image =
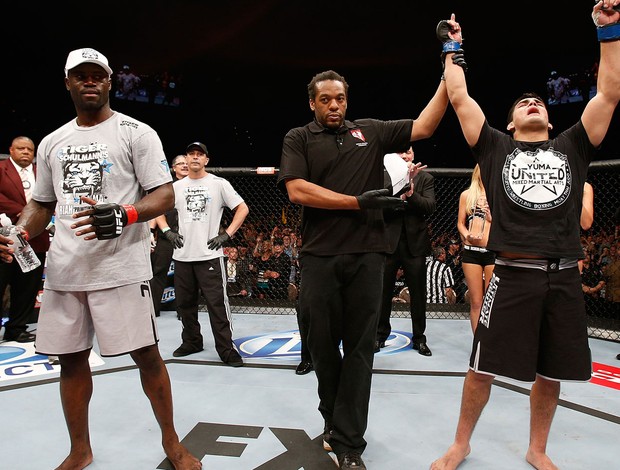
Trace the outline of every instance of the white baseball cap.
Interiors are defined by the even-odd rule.
[[[81,48],[70,52],[67,58],[65,69],[65,76],[68,76],[68,71],[83,63],[93,63],[101,66],[110,76],[113,72],[109,65],[106,57],[99,52],[91,48]]]

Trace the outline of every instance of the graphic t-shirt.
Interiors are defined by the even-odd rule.
[[[579,258],[583,256],[580,240],[580,217],[584,184],[589,164],[596,150],[590,143],[582,123],[578,122],[555,138],[539,142],[528,142],[516,141],[511,136],[484,124],[478,143],[472,150],[480,166],[482,179],[493,218],[487,248],[491,250],[538,255],[551,258]]]
[[[201,178],[195,179],[186,177],[173,183],[175,194],[175,207],[178,212],[179,233],[185,238],[183,247],[174,249],[173,256],[174,260],[186,262],[202,261],[224,256],[222,249],[212,250],[207,247],[208,240],[218,235],[222,215],[225,207],[233,209],[245,201],[226,179],[210,174]]]
[[[55,222],[56,230],[48,255],[48,264],[45,285],[47,289],[74,291],[105,289],[147,280],[152,277],[150,258],[150,235],[147,223],[138,223],[125,227],[121,236],[110,240],[86,240],[75,235],[75,230],[69,227],[75,222],[71,215],[91,206],[80,202],[80,196],[87,196],[101,203],[116,203],[131,204],[141,199],[146,192],[172,180],[161,142],[156,132],[150,126],[116,111],[109,119],[93,127],[79,127],[74,119],[45,137],[40,143],[37,153],[37,181],[32,198],[41,202],[56,202]]]

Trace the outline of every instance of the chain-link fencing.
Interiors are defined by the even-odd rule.
[[[255,261],[262,256],[255,249],[257,241],[285,237],[292,243],[286,247],[295,253],[295,243],[303,244],[300,233],[301,207],[290,203],[286,195],[276,187],[278,170],[274,168],[210,168],[209,172],[227,178],[250,207],[250,213],[244,224],[233,240],[234,245],[247,247],[248,256],[257,255],[248,264],[253,268],[247,275],[252,288],[248,296],[231,296],[230,301],[235,312],[244,313],[295,314],[296,288],[291,286],[286,296],[276,296],[264,295],[264,289],[257,285],[261,283],[261,273],[256,270]],[[606,249],[613,245],[620,247],[620,237],[618,221],[614,219],[620,203],[620,160],[593,162],[590,166],[588,180],[594,188],[594,223],[587,232],[582,232],[583,243],[598,263]],[[438,169],[430,168],[426,170],[435,177],[435,188],[437,208],[428,220],[432,244],[446,246],[450,239],[460,239],[456,226],[460,193],[469,186],[472,169]],[[594,302],[587,302],[589,336],[616,341],[620,341],[620,301],[613,302],[601,294]],[[460,295],[455,304],[427,304],[427,317],[439,319],[467,319],[469,314],[469,306]],[[408,303],[393,303],[392,317],[405,318],[410,316]],[[225,210],[222,226],[227,226],[232,216],[231,211]],[[290,281],[294,286],[297,278],[294,271]]]

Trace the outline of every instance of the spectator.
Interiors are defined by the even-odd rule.
[[[450,267],[454,280],[454,284],[453,288],[456,295],[456,302],[461,303],[465,301],[465,293],[467,289],[465,282],[465,277],[461,261],[462,253],[460,240],[456,238],[451,238],[446,248],[446,258],[445,262],[448,267]]]
[[[150,282],[155,312],[155,316],[160,316],[163,292],[168,285],[169,272],[174,248],[182,246],[183,242],[183,237],[179,235],[178,220],[177,210],[173,208],[165,213],[148,222],[155,239],[155,245],[151,253],[151,264],[153,272],[153,277]],[[177,155],[172,162],[172,166],[173,182],[186,177],[189,171],[185,155]]]
[[[424,356],[431,356],[432,352],[427,344],[426,329],[426,256],[432,252],[428,230],[427,219],[436,209],[434,185],[434,177],[428,173],[417,168],[412,177],[412,189],[404,194],[407,204],[404,211],[383,211],[388,234],[389,246],[383,278],[382,300],[375,344],[375,353],[383,347],[391,332],[390,318],[392,306],[394,283],[398,268],[402,266],[411,298],[410,309],[412,324],[412,348]],[[413,148],[409,146],[407,150],[397,154],[411,166],[414,158]]]
[[[36,335],[28,330],[28,324],[37,321],[33,318],[36,299],[42,284],[42,277],[46,259],[46,255],[50,245],[50,233],[46,229],[39,235],[32,238],[29,242],[38,258],[41,262],[40,266],[28,272],[23,272],[17,263],[0,263],[0,297],[10,286],[10,300],[8,314],[8,320],[5,324],[4,340],[22,343],[34,342]],[[8,225],[16,223],[23,209],[32,197],[35,181],[36,167],[33,163],[35,152],[35,143],[29,138],[22,135],[13,139],[9,150],[10,158],[0,161],[0,225]]]
[[[601,300],[602,298],[601,293],[605,286],[605,281],[601,269],[595,264],[591,262],[591,256],[587,253],[581,263],[582,292],[583,291],[586,309],[586,313],[591,314],[603,310]]]
[[[562,103],[569,103],[571,82],[569,79],[559,75],[557,71],[552,71],[547,82],[548,104],[552,105]]]
[[[226,289],[228,297],[247,297],[251,291],[249,283],[249,274],[244,266],[242,261],[239,260],[239,252],[237,247],[231,245],[227,251],[226,269],[227,279],[227,289]]]
[[[271,278],[271,258],[273,254],[271,240],[263,240],[260,236],[257,239],[257,248],[254,253],[255,259],[253,265],[255,276],[255,283],[257,295],[259,299],[271,298],[270,290],[272,283],[270,282]],[[260,254],[256,257],[256,253]]]
[[[121,99],[133,101],[137,98],[141,79],[135,74],[134,74],[129,65],[124,65],[121,72],[117,75],[117,86],[118,88],[116,96]]]
[[[613,254],[614,252],[615,253],[617,249],[615,245],[613,245],[609,247],[603,247],[596,263],[597,264],[602,268],[603,267],[610,263],[613,259]],[[613,253],[612,252],[613,249]]]
[[[175,204],[179,217],[179,233],[183,236],[184,244],[174,249],[175,271],[174,281],[177,309],[182,321],[182,345],[173,352],[174,357],[183,357],[203,350],[203,339],[198,318],[198,308],[199,292],[205,299],[216,350],[222,362],[233,367],[243,366],[243,361],[233,341],[232,316],[225,288],[227,278],[222,247],[230,241],[249,213],[249,209],[241,197],[227,180],[208,173],[206,169],[209,159],[207,148],[202,142],[195,142],[188,145],[186,151],[189,173],[187,177],[174,182]],[[228,227],[218,234],[224,207],[233,210],[234,215]]]
[[[268,281],[270,285],[267,294],[268,298],[275,300],[288,300],[288,287],[290,282],[291,270],[292,266],[290,256],[283,252],[284,247],[282,238],[276,237],[273,241],[273,253],[266,266],[266,270],[263,275]]]
[[[410,304],[410,296],[408,288],[404,270],[402,266],[399,266],[396,273],[395,277],[394,286],[392,292],[392,297],[391,301],[394,303],[399,303]]]
[[[247,298],[251,298],[254,294],[253,289],[253,282],[251,266],[252,260],[248,246],[243,243],[241,243],[236,246],[238,254],[237,266],[238,271],[242,274],[246,288],[248,292]]]
[[[612,245],[610,252],[611,261],[602,268],[602,272],[604,276],[605,284],[605,293],[604,297],[605,301],[605,310],[610,317],[615,318],[619,318],[620,310],[620,255],[618,252],[617,245]]]

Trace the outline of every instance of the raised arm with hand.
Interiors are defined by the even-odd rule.
[[[455,52],[444,50],[445,54],[452,60],[446,60],[444,74],[449,99],[457,115],[465,138],[469,146],[472,147],[476,144],[485,120],[485,116],[482,110],[474,99],[469,96],[465,76],[465,69],[451,59]],[[462,41],[462,33],[460,25],[455,19],[455,15],[452,14],[450,20],[444,20],[439,24],[446,23],[450,28],[449,37],[456,42]],[[444,34],[439,34],[444,28],[438,28],[438,39],[444,44],[445,39]]]
[[[442,52],[441,56],[442,64],[445,68],[445,59],[447,54],[450,53],[452,62],[462,68],[466,72],[468,67],[464,57],[464,51],[461,46],[463,41],[460,28],[453,28],[453,25],[447,20],[440,20],[436,29],[436,33],[438,38],[442,44]],[[451,18],[451,21],[454,21],[454,13]]]
[[[620,100],[620,14],[615,8],[620,8],[620,0],[607,0],[599,2],[593,6],[592,17],[597,29],[597,34],[600,44],[600,57],[596,89],[596,95],[589,101],[584,109],[581,119],[585,128],[591,143],[596,147],[601,144],[607,132],[617,105]]]

